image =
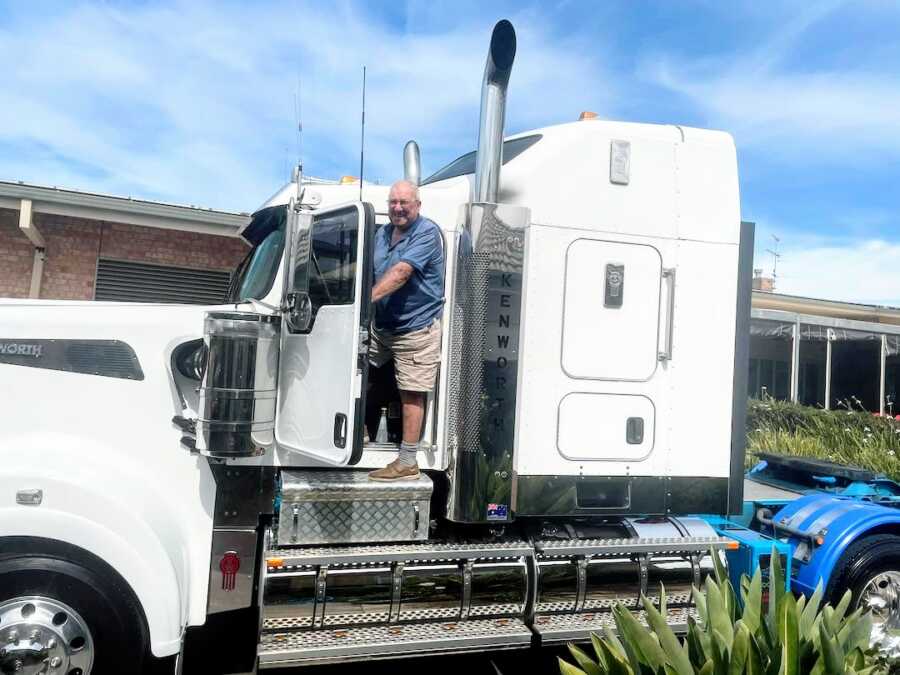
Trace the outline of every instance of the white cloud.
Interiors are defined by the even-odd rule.
[[[690,97],[716,125],[729,129],[742,146],[765,146],[777,155],[782,150],[795,151],[797,145],[813,146],[817,150],[815,156],[796,152],[795,159],[806,162],[813,156],[818,160],[838,152],[846,159],[848,151],[857,153],[853,164],[871,162],[871,149],[900,153],[900,77],[868,73],[822,72],[808,74],[728,72],[709,76],[687,74],[668,64],[659,64],[656,76],[658,83]]]
[[[807,297],[900,307],[900,280],[897,275],[897,266],[900,259],[900,242],[879,239],[849,240],[813,236],[809,237],[792,237],[792,241],[781,243],[776,292]],[[757,249],[756,266],[771,274],[772,268],[771,256]],[[764,239],[760,242],[767,246],[773,243]]]
[[[739,146],[756,148],[796,163],[806,164],[828,160],[870,167],[874,158],[900,155],[900,78],[883,58],[868,58],[868,51],[862,44],[853,53],[852,66],[815,66],[807,59],[803,68],[788,66],[789,59],[819,23],[845,8],[846,2],[835,1],[826,3],[808,3],[748,52],[737,47],[733,53],[712,57],[680,58],[664,53],[644,59],[640,71],[650,81],[686,98],[700,111],[709,125],[727,129],[734,134]],[[819,49],[834,51],[840,45],[830,38],[828,46]]]
[[[411,137],[420,141],[426,172],[474,147],[481,75],[492,21],[462,20],[439,34],[403,33],[353,5],[296,4],[285,7],[258,3],[177,2],[166,5],[72,5],[41,18],[39,32],[8,23],[0,33],[0,62],[17,64],[5,72],[4,102],[0,109],[0,145],[16,150],[0,154],[0,178],[65,185],[69,187],[244,210],[253,209],[287,177],[286,165],[295,155],[295,100],[298,78],[302,81],[305,168],[311,173],[335,176],[358,171],[361,65],[368,65],[367,120],[367,173],[387,181],[400,173],[402,144]],[[586,82],[604,81],[607,97],[615,90],[613,77],[601,74],[591,54],[548,36],[544,19],[526,12],[513,19],[519,33],[519,56],[512,76],[507,127],[510,132],[573,118],[581,108],[603,109],[602,102],[591,101]]]

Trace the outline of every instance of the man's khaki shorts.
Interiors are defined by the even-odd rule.
[[[382,367],[393,358],[395,362],[396,377],[398,389],[413,392],[430,392],[434,388],[441,355],[441,320],[435,319],[431,325],[425,328],[407,333],[396,335],[372,329],[368,355],[370,363],[376,367]]]

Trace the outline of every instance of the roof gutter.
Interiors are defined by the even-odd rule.
[[[900,311],[892,308],[862,305],[856,305],[851,303],[781,295],[763,291],[753,291],[753,308],[778,310],[804,314],[820,315],[838,318],[887,324],[900,325]]]
[[[141,226],[191,231],[222,236],[236,236],[240,227],[247,223],[249,215],[224,212],[207,209],[67,190],[56,188],[0,181],[0,207],[17,209],[21,200],[32,202],[32,212],[108,221]]]

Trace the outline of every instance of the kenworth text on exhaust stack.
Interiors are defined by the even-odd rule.
[[[636,608],[639,594],[657,595],[661,580],[669,591],[668,620],[681,627],[692,613],[689,588],[711,569],[710,551],[738,545],[696,514],[741,513],[752,226],[741,224],[735,147],[727,133],[586,119],[503,138],[506,91],[515,52],[514,28],[504,20],[494,28],[484,78],[478,147],[420,183],[424,212],[442,227],[447,265],[442,357],[438,386],[428,400],[418,478],[389,484],[369,482],[365,470],[385,465],[395,451],[397,393],[391,372],[368,371],[372,235],[384,218],[387,187],[304,182],[301,173],[255,213],[241,234],[253,248],[237,270],[226,304],[215,307],[3,300],[0,369],[4,393],[0,442],[0,669],[4,673],[135,674],[152,665],[173,672],[235,672],[391,656],[533,646],[581,638],[611,622],[610,607],[618,600]],[[418,182],[418,150],[405,152],[407,177]]]

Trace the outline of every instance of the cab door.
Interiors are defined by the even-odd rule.
[[[286,252],[285,295],[283,305],[275,440],[280,450],[288,451],[288,464],[304,464],[308,458],[336,466],[355,464],[362,454],[364,401],[368,368],[367,350],[372,274],[372,247],[374,228],[374,210],[370,204],[358,202],[307,212],[297,212],[293,205],[289,209],[288,231],[293,234]]]

